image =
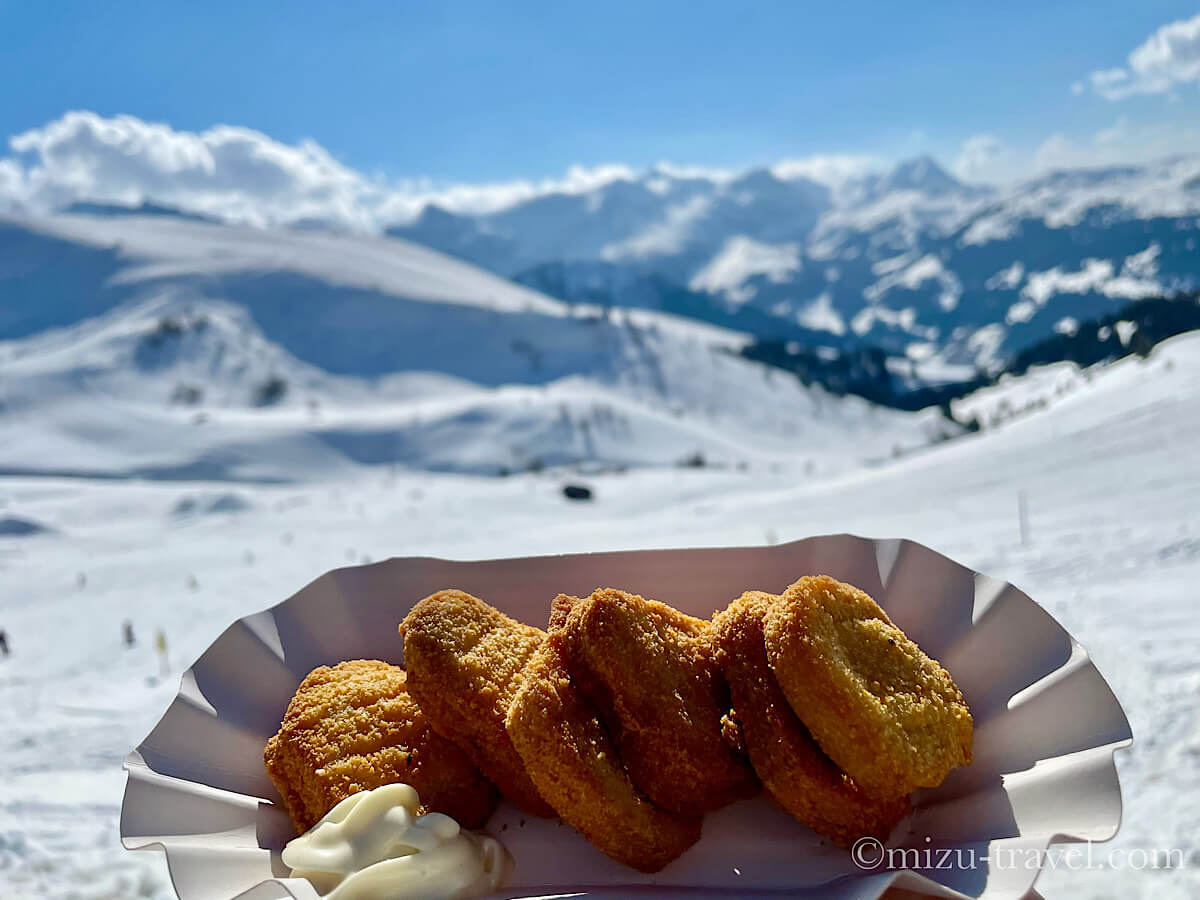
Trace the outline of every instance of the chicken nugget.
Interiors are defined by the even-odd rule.
[[[302,682],[287,709],[279,731],[266,743],[264,763],[298,832],[304,832],[340,801],[359,791],[394,783],[406,783],[418,791],[424,810],[450,814],[466,828],[480,828],[490,816],[497,802],[497,792],[456,745],[436,734],[407,688],[404,669],[376,660],[355,660],[313,670]]]
[[[505,715],[517,688],[520,673],[545,636],[545,632],[512,619],[476,597],[458,590],[443,590],[418,602],[400,625],[410,690],[438,733],[460,745],[480,769],[497,784],[503,794],[525,812],[539,816],[552,816],[551,807],[539,796],[505,729]]]
[[[579,597],[563,594],[559,594],[552,602],[549,617],[548,630],[553,631],[559,630],[564,626],[571,611],[583,601]]]
[[[633,786],[597,713],[573,684],[564,655],[564,636],[554,631],[545,640],[524,673],[522,684],[508,711],[507,730],[541,795],[546,798],[559,815],[606,855],[643,872],[657,872],[698,840],[701,830],[701,817],[680,815],[657,807]]]
[[[758,783],[745,757],[731,748],[722,718],[729,710],[728,690],[714,657],[710,622],[686,615],[667,605],[611,588],[597,590],[585,599],[558,598],[553,609],[555,621],[563,620],[564,647],[572,677],[600,712],[633,783],[659,807],[686,814],[700,814],[756,792]]]
[[[918,649],[865,592],[827,576],[801,577],[766,614],[764,635],[769,661],[783,693],[825,753],[872,797],[902,797],[917,788],[938,786],[952,768],[971,762],[973,722],[960,691],[945,669]]]
[[[865,835],[884,839],[910,809],[906,797],[879,801],[869,797],[821,751],[784,696],[769,665],[763,634],[763,621],[768,610],[781,599],[776,595],[748,591],[713,618],[718,659],[729,685],[733,707],[751,763],[769,795],[796,820],[845,847]]]

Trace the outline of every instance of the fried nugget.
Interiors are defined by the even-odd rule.
[[[700,814],[756,792],[757,781],[745,757],[731,750],[722,718],[729,710],[728,691],[714,657],[710,623],[684,614],[664,604],[611,588],[598,590],[582,600],[559,596],[552,609],[552,624],[560,621],[568,664],[574,681],[599,711],[634,785],[659,807],[686,814]]]
[[[571,611],[583,601],[579,597],[563,594],[559,594],[552,602],[549,617],[548,630],[553,631],[559,630],[564,626]]]
[[[716,654],[730,688],[734,714],[752,764],[766,791],[779,805],[801,823],[847,847],[862,836],[884,839],[910,808],[906,797],[879,801],[869,797],[823,753],[787,701],[769,665],[763,634],[764,617],[780,597],[760,592],[747,592],[714,617]]]
[[[506,731],[505,722],[508,707],[518,687],[520,673],[540,644],[546,632],[513,620],[476,597],[458,590],[443,590],[416,603],[400,626],[410,690],[438,733],[460,745],[480,769],[499,786],[501,792],[524,811],[537,816],[552,816],[551,807],[540,797]]]
[[[827,576],[801,577],[766,614],[764,636],[770,664],[783,693],[826,754],[869,794],[879,798],[904,796],[916,788],[938,786],[952,768],[971,762],[973,725],[970,713],[950,674],[916,647],[865,592]]]
[[[498,802],[495,789],[456,745],[434,733],[420,707],[406,689],[406,671],[378,660],[355,660],[315,669],[304,679],[288,707],[278,733],[268,740],[264,753],[264,763],[298,832],[307,830],[337,803],[356,792],[402,781],[416,789],[422,801],[422,811],[437,811],[451,816],[468,828],[482,827]]]
[[[701,829],[701,817],[679,815],[657,807],[634,787],[595,711],[572,682],[564,653],[564,636],[559,631],[548,635],[524,673],[523,681],[508,711],[507,730],[539,791],[563,819],[582,833],[591,843],[613,859],[644,872],[657,872],[698,840]]]

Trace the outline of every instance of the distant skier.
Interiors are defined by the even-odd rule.
[[[126,619],[122,625],[122,636],[124,645],[128,648],[133,647],[136,642],[134,634],[132,622]]]
[[[160,658],[161,675],[164,677],[169,675],[169,663],[168,656],[167,639],[163,630],[160,629],[156,631],[155,641],[156,649]]]
[[[0,629],[0,656],[8,657],[10,653],[7,636],[6,632],[2,629]]]

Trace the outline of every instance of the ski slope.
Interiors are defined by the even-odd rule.
[[[1114,846],[1128,850],[1186,849],[1192,864],[1171,871],[1107,870],[1046,872],[1037,885],[1046,898],[1192,898],[1200,891],[1200,813],[1193,801],[1200,776],[1200,630],[1193,606],[1200,569],[1200,453],[1200,334],[1165,341],[1146,361],[1130,359],[1080,377],[1067,366],[1031,375],[962,402],[991,410],[1002,398],[1051,398],[980,433],[903,456],[884,465],[800,478],[794,468],[642,469],[591,475],[537,471],[502,479],[363,466],[287,484],[12,477],[0,478],[0,519],[36,525],[37,534],[0,537],[0,626],[8,632],[14,655],[0,662],[0,756],[8,776],[0,782],[0,885],[5,899],[171,897],[163,865],[155,855],[122,852],[115,837],[124,754],[148,731],[175,691],[175,677],[232,619],[277,602],[330,568],[401,554],[473,558],[642,547],[752,544],[836,531],[915,538],[976,568],[1017,583],[1051,611],[1089,650],[1129,713],[1137,743],[1118,758],[1125,795],[1125,821]],[[173,676],[160,680],[151,640],[157,627],[168,635]],[[567,477],[593,486],[594,502],[573,505],[559,491]],[[1029,543],[1018,541],[1017,492],[1029,498]],[[120,644],[120,624],[132,620],[140,642],[129,651]],[[1072,380],[1072,388],[1056,392],[1058,379]]]
[[[570,306],[431,251],[395,239],[253,229],[170,218],[70,216],[0,220],[0,443],[0,473],[280,482],[349,477],[361,468],[386,465],[429,471],[494,474],[582,463],[604,468],[663,467],[689,459],[727,467],[794,465],[806,476],[843,471],[955,434],[959,429],[935,413],[899,413],[805,387],[789,376],[736,356],[745,335],[656,312]],[[77,273],[82,282],[65,286],[63,272]]]

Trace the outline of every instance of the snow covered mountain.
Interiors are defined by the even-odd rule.
[[[1149,165],[1057,172],[1002,189],[963,184],[927,156],[903,163],[889,172],[847,181],[833,189],[804,178],[786,178],[761,168],[733,180],[677,175],[656,168],[635,180],[616,181],[583,194],[544,196],[495,213],[469,217],[428,206],[419,218],[390,232],[468,260],[566,300],[669,310],[770,338],[874,345],[915,359],[988,366],[1054,331],[1064,319],[1096,317],[1130,298],[1166,294],[1200,285],[1200,158],[1191,155]]]
[[[13,649],[0,682],[0,880],[14,898],[169,898],[174,892],[160,856],[124,852],[116,837],[124,778],[119,764],[174,696],[175,677],[163,678],[151,635],[169,633],[171,671],[178,672],[235,618],[276,602],[326,569],[400,554],[474,558],[641,547],[750,545],[836,531],[911,537],[1026,589],[1085,644],[1127,709],[1139,743],[1118,757],[1126,804],[1116,854],[1192,847],[1197,814],[1187,799],[1200,772],[1194,584],[1200,575],[1200,540],[1194,514],[1200,492],[1200,333],[1179,335],[1113,365],[1083,370],[1067,362],[1036,368],[954,402],[956,415],[985,422],[982,433],[926,447],[949,427],[938,415],[901,413],[804,387],[793,377],[731,355],[744,334],[662,312],[570,305],[404,241],[304,231],[262,232],[151,214],[0,220],[0,614]],[[1200,886],[1200,866],[1076,868],[1048,865],[1037,887],[1049,896],[1193,898]],[[605,471],[588,472],[594,502],[574,505],[561,495],[562,477],[541,467],[586,462]],[[1116,285],[1165,276],[1166,245],[1108,273]],[[762,273],[750,288],[797,276],[787,258],[745,247]],[[823,213],[798,256],[807,268],[817,234],[832,235],[832,210]],[[1003,283],[1065,287],[1009,269]],[[715,282],[736,272],[734,253],[704,275]],[[708,291],[685,288],[673,299],[682,310]],[[122,622],[135,622],[138,644],[122,645]],[[629,270],[601,260],[588,263],[616,276]],[[921,215],[950,207],[923,198]],[[462,478],[509,470],[513,478]],[[815,323],[839,313],[833,299]],[[1016,511],[1028,507],[1027,535]]]
[[[327,476],[361,465],[397,464],[424,469],[493,474],[569,464],[617,467],[653,465],[795,466],[807,474],[837,472],[954,433],[957,428],[936,414],[905,415],[803,386],[793,377],[735,356],[746,336],[691,319],[643,310],[604,311],[585,305],[571,306],[434,252],[399,240],[305,231],[262,231],[164,216],[65,215],[0,221],[0,473],[279,480]]]
[[[167,900],[175,896],[162,854],[125,852],[116,837],[124,780],[120,761],[152,727],[179,687],[177,674],[235,619],[276,603],[328,569],[398,555],[468,559],[658,547],[746,546],[831,532],[910,537],[1027,591],[1082,642],[1126,709],[1137,743],[1116,755],[1124,794],[1121,832],[1113,843],[1092,844],[1097,865],[1082,868],[1051,855],[1036,886],[1042,895],[1070,900],[1193,900],[1200,891],[1200,865],[1168,863],[1142,868],[1123,862],[1181,847],[1196,860],[1194,787],[1200,776],[1200,661],[1194,651],[1200,632],[1194,597],[1200,570],[1200,453],[1200,333],[1164,341],[1150,356],[1083,373],[1068,364],[1033,372],[964,401],[984,416],[1046,400],[1046,408],[885,466],[828,479],[799,479],[790,471],[634,471],[591,476],[596,499],[586,507],[563,499],[558,478],[533,473],[504,479],[362,470],[330,483],[273,485],[32,478],[0,478],[0,561],[0,612],[13,652],[0,666],[0,752],[7,775],[0,783],[0,879],[6,900]],[[160,628],[169,638],[172,677],[162,678],[152,636]],[[1020,539],[1018,491],[1028,500],[1028,540]],[[121,622],[134,622],[138,645],[122,646]],[[1048,689],[1073,683],[1078,667]],[[1083,845],[1057,845],[1064,855]]]
[[[486,216],[466,217],[429,205],[415,222],[390,229],[392,233],[473,261],[510,276],[541,262],[597,260],[624,263],[655,260],[655,269],[679,277],[703,263],[732,235],[743,235],[758,242],[774,243],[800,239],[811,231],[831,203],[830,189],[806,178],[782,180],[766,169],[756,169],[728,182],[699,177],[680,177],[655,169],[639,180],[615,180],[584,194],[548,194]]]

